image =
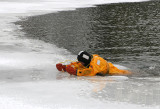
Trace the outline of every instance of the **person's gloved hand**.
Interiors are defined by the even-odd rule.
[[[66,65],[61,65],[63,64],[60,63],[56,64],[56,68],[60,71],[66,71]]]
[[[64,71],[66,71],[66,65],[62,65],[63,72]]]
[[[56,63],[56,68],[60,71],[62,71],[62,65],[63,64],[59,63],[57,65]]]
[[[77,73],[76,69],[75,69],[70,65],[69,64],[66,68],[66,70],[68,73],[72,75],[76,75],[76,71]]]

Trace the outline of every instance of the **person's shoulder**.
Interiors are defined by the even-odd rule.
[[[103,59],[103,57],[101,57],[101,56],[97,54],[93,54],[93,58],[102,58]]]
[[[101,57],[97,54],[93,54],[93,57]]]
[[[106,60],[104,58],[97,54],[93,54],[93,58],[95,59]]]

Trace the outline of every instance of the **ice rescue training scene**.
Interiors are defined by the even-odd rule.
[[[107,109],[160,109],[160,25],[160,2],[156,0],[0,0],[0,109]]]

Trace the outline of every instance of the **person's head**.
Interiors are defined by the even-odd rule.
[[[87,67],[90,63],[92,58],[92,55],[88,53],[85,51],[80,51],[77,57],[78,61],[82,63],[83,65]]]

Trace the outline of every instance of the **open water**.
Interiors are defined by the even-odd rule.
[[[135,72],[134,76],[146,76],[150,77],[152,76],[159,77],[160,75],[160,22],[160,1],[148,1],[150,2],[132,3],[124,3],[112,4],[100,5],[96,7],[80,9],[76,9],[75,11],[64,11],[62,12],[43,15],[28,18],[21,22],[17,22],[21,25],[23,31],[26,32],[26,36],[29,37],[39,39],[49,43],[54,44],[61,48],[61,47],[66,49],[74,54],[78,54],[79,51],[85,50],[93,54],[98,54],[107,59],[108,61],[128,67]]]

